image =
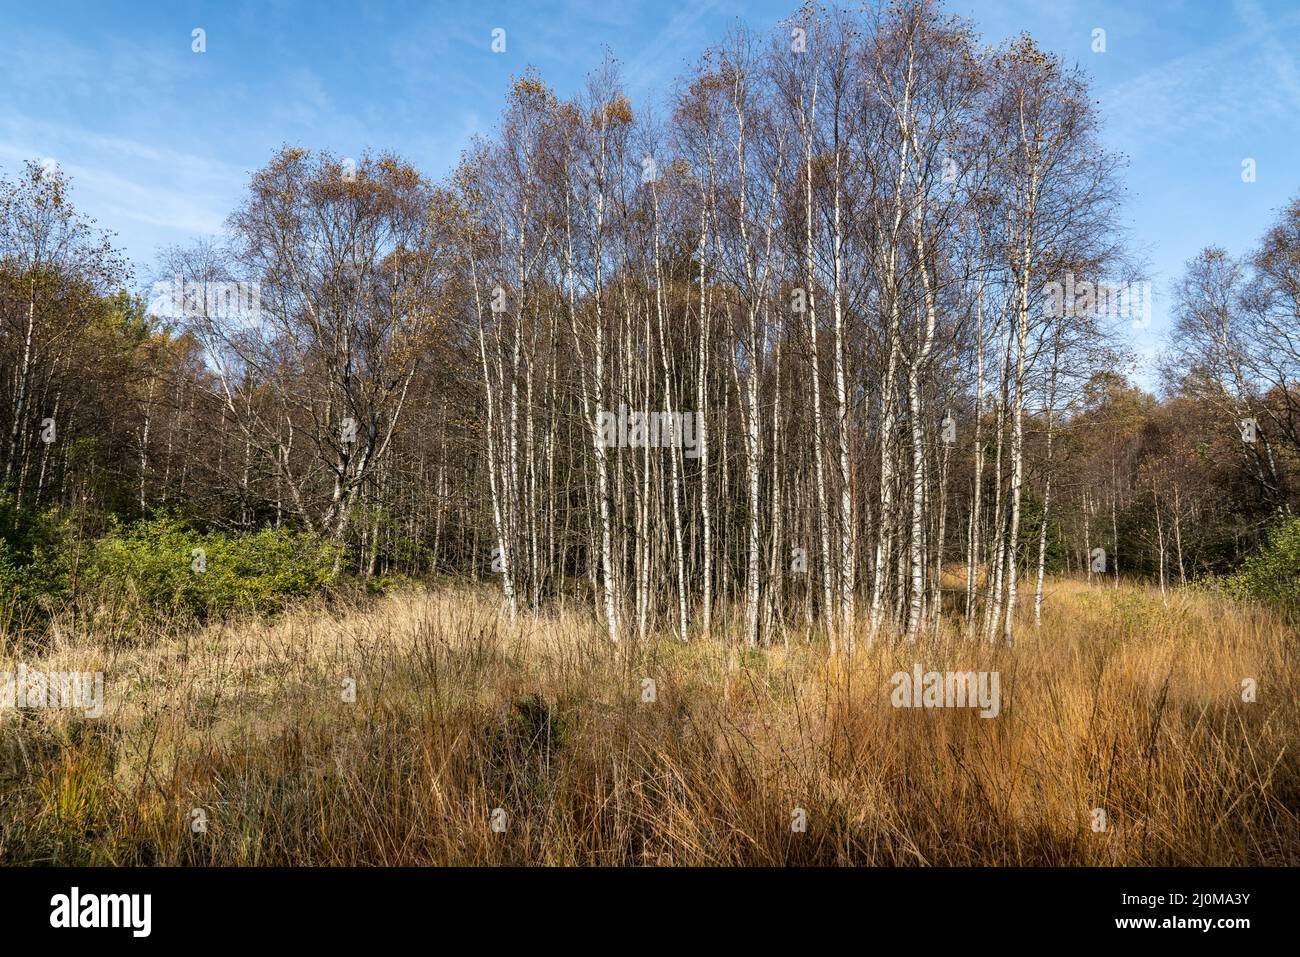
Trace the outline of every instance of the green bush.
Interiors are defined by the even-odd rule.
[[[70,560],[68,527],[51,513],[15,505],[12,496],[0,494],[0,606],[7,616],[22,618],[43,615],[67,598]]]
[[[1292,608],[1300,609],[1300,518],[1289,518],[1278,523],[1271,531],[1265,545],[1260,551],[1246,559],[1235,573],[1226,579],[1227,590],[1236,596],[1273,602]]]
[[[333,582],[338,546],[311,534],[267,528],[245,536],[199,530],[170,519],[157,519],[113,530],[96,543],[83,583],[102,597],[135,599],[146,611],[170,614],[187,613],[199,621],[241,612],[264,613],[282,608],[289,600],[318,592]]]

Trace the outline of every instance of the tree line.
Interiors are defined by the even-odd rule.
[[[350,158],[288,145],[254,174],[222,237],[162,252],[142,296],[113,242],[74,209],[63,174],[34,162],[0,184],[0,419],[7,528],[44,509],[74,521],[79,535],[162,513],[239,532],[286,526],[343,545],[334,560],[359,575],[442,574],[494,580],[512,617],[564,596],[589,602],[613,642],[668,629],[684,640],[730,628],[752,646],[811,628],[838,650],[887,637],[915,638],[947,616],[984,640],[1010,643],[1031,606],[1037,621],[1049,572],[1113,581],[1134,574],[1168,587],[1228,571],[1259,544],[1263,528],[1295,510],[1300,391],[1300,199],[1245,257],[1207,248],[1178,281],[1158,399],[1125,380],[1125,327],[1149,322],[1150,293],[1121,228],[1123,158],[1106,149],[1086,75],[1023,36],[990,48],[967,22],[924,0],[908,0],[859,12],[805,5],[769,35],[735,29],[666,92],[660,111],[634,108],[608,55],[579,95],[561,98],[532,70],[514,79],[497,130],[474,141],[450,176],[434,180],[391,152]]]

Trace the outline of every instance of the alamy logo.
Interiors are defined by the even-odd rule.
[[[1057,282],[1048,283],[1045,288],[1044,314],[1058,318],[1068,316],[1121,319],[1129,319],[1135,328],[1150,328],[1152,314],[1151,282],[1129,282],[1117,284],[1095,283],[1087,281],[1076,282],[1073,273],[1065,273],[1065,283]]]
[[[234,321],[250,325],[255,325],[260,316],[260,283],[220,281],[185,281],[177,274],[171,279],[156,282],[152,285],[148,309],[149,314],[163,318],[214,319]]]
[[[0,672],[0,708],[52,708],[81,709],[87,718],[97,718],[103,715],[103,672],[46,672],[30,669],[19,663],[16,672]]]
[[[891,679],[892,686],[891,702],[895,708],[981,708],[980,717],[994,719],[1000,712],[1000,672],[923,672],[921,664],[915,663],[912,672],[896,672]]]
[[[57,894],[51,898],[50,925],[55,928],[130,928],[136,938],[149,937],[151,930],[151,894],[81,894],[78,887],[73,886],[69,894]]]
[[[597,440],[601,448],[660,448],[683,447],[685,458],[698,458],[701,454],[694,413],[657,411],[645,413],[637,411],[629,412],[625,404],[621,404],[617,413],[609,410],[599,410],[597,418]]]

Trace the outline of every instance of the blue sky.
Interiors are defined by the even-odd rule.
[[[497,3],[384,2],[175,2],[1,0],[0,21],[0,171],[10,172],[25,158],[53,158],[73,179],[77,205],[117,234],[142,283],[153,276],[157,248],[216,232],[241,195],[248,175],[286,141],[356,157],[367,147],[395,149],[434,177],[448,170],[473,133],[492,129],[511,78],[532,64],[563,96],[577,90],[608,46],[623,63],[628,90],[638,105],[663,95],[674,76],[738,20],[765,29],[794,11],[795,0],[679,0]],[[1210,242],[1244,253],[1300,184],[1300,3],[1282,0],[949,0],[948,9],[972,18],[988,43],[1024,31],[1093,75],[1109,146],[1128,155],[1126,214],[1134,248],[1145,255],[1155,296],[1152,327],[1132,333],[1138,354],[1150,357],[1168,328],[1167,289],[1188,258]],[[492,29],[506,29],[506,53],[490,52]],[[191,30],[206,30],[207,53],[191,52]],[[1244,158],[1256,160],[1256,182],[1241,182]],[[1092,52],[1092,33],[1106,30],[1106,52]]]

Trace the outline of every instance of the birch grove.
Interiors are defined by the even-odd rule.
[[[1115,160],[1098,147],[1083,80],[1024,38],[996,50],[981,49],[969,24],[920,2],[858,16],[806,6],[771,38],[739,31],[710,51],[677,87],[667,120],[637,115],[608,59],[581,98],[564,102],[532,74],[518,80],[499,137],[482,140],[468,155],[457,179],[477,184],[460,199],[469,243],[461,266],[474,290],[485,421],[484,441],[505,600],[547,591],[517,588],[517,549],[532,554],[546,521],[533,510],[537,442],[565,450],[567,484],[557,489],[550,467],[541,500],[562,499],[583,515],[550,575],[585,585],[613,640],[665,623],[684,641],[733,614],[748,646],[777,640],[801,606],[838,650],[887,635],[913,640],[942,616],[946,562],[965,557],[965,616],[975,634],[1012,641],[1024,560],[1045,562],[1046,507],[1031,530],[1022,519],[1027,431],[1053,419],[1063,364],[1079,371],[1104,360],[1106,331],[1044,320],[1047,282],[1067,270],[1100,277],[1122,260],[1113,236]],[[490,316],[480,305],[491,288],[512,304]],[[571,416],[587,421],[590,441],[575,445]],[[973,486],[953,482],[961,471],[973,471]],[[984,475],[989,443],[994,475]]]

